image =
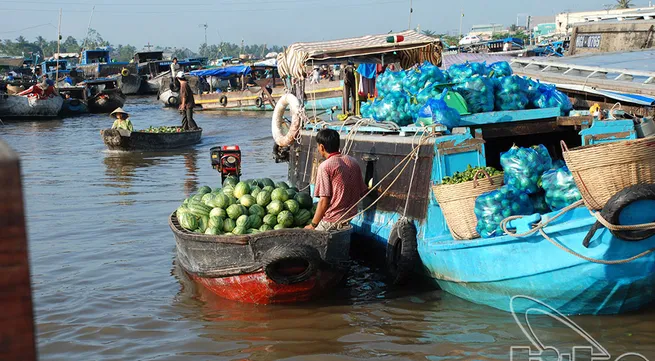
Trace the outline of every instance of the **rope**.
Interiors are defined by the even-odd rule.
[[[558,248],[574,256],[593,263],[608,265],[625,264],[645,256],[651,253],[655,252],[655,248],[652,248],[629,258],[617,260],[601,260],[588,257],[581,254],[565,246],[551,238],[543,229],[549,224],[562,216],[569,211],[582,205],[584,201],[580,200],[566,207],[553,217],[544,222],[541,222],[529,231],[519,234],[511,232],[507,228],[507,224],[513,220],[522,218],[525,216],[509,216],[500,223],[501,227],[505,233],[512,237],[519,238],[539,232],[546,240]],[[599,215],[596,217],[601,223],[605,222],[612,227],[616,227],[620,228],[625,227],[636,227],[634,226],[616,226],[610,224]],[[654,226],[655,224],[648,224]]]
[[[655,222],[651,223],[642,224],[634,225],[615,225],[610,223],[598,212],[592,212],[590,209],[590,214],[594,216],[597,220],[601,224],[608,229],[612,231],[627,231],[642,230],[646,230],[655,229]]]
[[[412,158],[414,158],[414,163],[409,185],[406,197],[406,199],[403,212],[403,218],[406,218],[406,215],[408,207],[411,192],[414,178],[419,157],[420,151],[420,146],[425,136],[425,133],[424,133],[419,141],[419,147],[417,148],[416,155]],[[415,136],[412,140],[412,145],[413,147],[414,143]]]

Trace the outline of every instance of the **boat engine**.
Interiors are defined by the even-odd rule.
[[[221,175],[221,183],[229,176],[240,178],[241,172],[241,152],[239,146],[219,146],[211,148],[210,151],[212,168],[216,169]]]

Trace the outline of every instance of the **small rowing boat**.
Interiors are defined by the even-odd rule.
[[[0,119],[6,120],[11,119],[23,119],[32,120],[46,118],[53,118],[57,117],[62,107],[64,101],[62,97],[58,96],[53,96],[42,99],[37,96],[27,96],[0,94]]]
[[[170,133],[139,131],[130,131],[122,129],[105,129],[100,131],[104,142],[110,150],[122,150],[126,151],[137,150],[159,150],[179,148],[199,143],[201,139],[202,129],[190,131],[182,131],[180,127],[176,127],[179,131]]]

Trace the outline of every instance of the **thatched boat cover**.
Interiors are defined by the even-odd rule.
[[[365,36],[361,37],[320,42],[300,43],[294,43],[283,52],[278,55],[278,71],[281,76],[290,76],[301,79],[306,78],[305,66],[315,64],[344,62],[350,60],[365,63],[385,63],[400,62],[401,66],[406,69],[416,64],[427,61],[440,67],[442,45],[439,39],[421,34],[412,30],[404,32]],[[387,43],[387,38],[395,35],[404,36],[404,41],[397,43]]]

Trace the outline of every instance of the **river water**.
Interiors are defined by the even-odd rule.
[[[396,289],[385,284],[379,271],[355,262],[344,285],[318,302],[286,306],[257,306],[221,300],[190,281],[175,264],[175,243],[166,218],[188,194],[201,185],[218,186],[220,176],[210,167],[209,148],[218,145],[238,144],[243,152],[244,177],[286,178],[286,164],[275,164],[271,158],[270,114],[200,114],[195,119],[204,130],[202,142],[195,149],[163,153],[120,153],[107,151],[100,137],[99,130],[111,126],[111,119],[101,114],[55,121],[10,123],[0,126],[0,136],[21,155],[29,240],[38,347],[41,360],[499,360],[509,359],[511,346],[531,346],[510,314],[467,302],[434,289],[431,285],[418,281],[412,286]],[[655,307],[634,314],[598,317],[572,317],[615,358],[626,352],[638,352],[655,361]],[[137,129],[179,123],[177,111],[164,109],[149,98],[129,98],[125,107]],[[589,345],[577,333],[551,319],[537,318],[531,322],[541,341],[568,353],[573,345]],[[640,360],[633,356],[621,360]]]

